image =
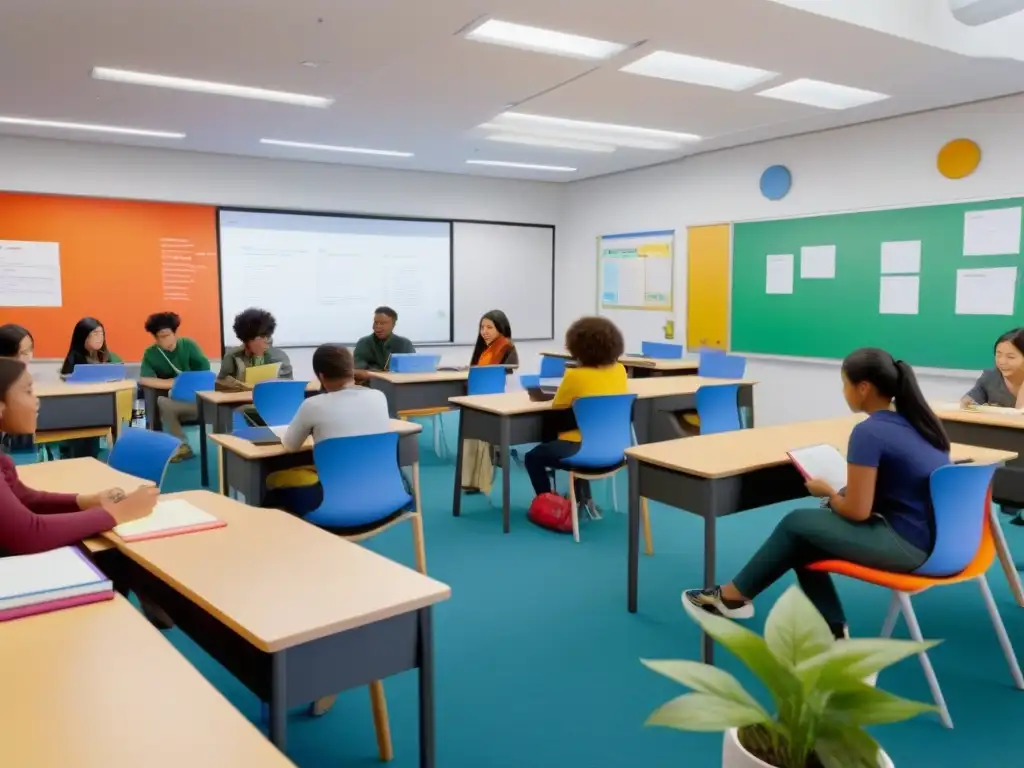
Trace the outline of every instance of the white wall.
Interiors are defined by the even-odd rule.
[[[1006,99],[704,154],[666,165],[572,184],[558,238],[556,327],[561,327],[574,316],[595,311],[596,281],[593,238],[606,233],[674,228],[677,232],[677,338],[685,338],[686,228],[693,225],[1024,195],[1024,96]],[[755,389],[757,421],[762,425],[841,414],[845,408],[840,392],[837,362],[759,358],[749,361],[748,374],[762,383]],[[960,137],[971,137],[982,147],[982,164],[972,177],[957,181],[947,180],[936,171],[935,156],[945,141]],[[974,376],[970,372],[922,370],[918,373],[927,397],[944,400],[958,399]],[[763,168],[776,163],[787,165],[794,176],[793,189],[783,201],[771,202],[760,196],[758,181]],[[942,339],[922,339],[922,343],[943,343]],[[984,346],[995,340],[979,339]]]
[[[470,219],[558,225],[566,189],[558,184],[250,158],[95,144],[0,137],[0,186],[1,190],[238,206]],[[298,376],[312,376],[309,349],[289,350]],[[471,348],[447,346],[439,349],[449,364],[467,364]],[[521,345],[520,354],[524,365],[535,366],[538,353],[552,344],[538,342]],[[40,374],[52,373],[52,364],[39,364]]]

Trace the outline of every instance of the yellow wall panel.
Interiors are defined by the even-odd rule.
[[[687,347],[692,350],[704,347],[728,350],[729,303],[730,235],[731,227],[727,224],[689,227],[687,233],[687,292]]]

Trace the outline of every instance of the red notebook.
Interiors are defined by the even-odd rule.
[[[77,547],[67,547],[38,554],[15,556],[0,559],[0,622],[95,602],[112,599],[114,594],[112,583]]]
[[[180,535],[224,527],[226,523],[185,500],[177,499],[164,499],[157,503],[152,513],[146,517],[116,526],[113,530],[125,542],[134,542]]]

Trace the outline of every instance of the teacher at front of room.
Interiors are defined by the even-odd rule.
[[[409,339],[393,333],[398,317],[397,311],[387,306],[382,306],[375,309],[372,328],[373,333],[358,340],[353,354],[355,367],[354,375],[357,382],[364,383],[370,378],[368,371],[388,371],[391,355],[415,353],[415,347]]]

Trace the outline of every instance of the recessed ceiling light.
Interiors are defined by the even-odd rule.
[[[804,78],[795,80],[757,93],[759,96],[835,110],[841,110],[856,107],[890,98],[888,95],[871,91]]]
[[[358,154],[399,157],[414,157],[413,153],[387,150],[331,145],[263,138],[259,140],[261,144],[313,150]]]
[[[187,134],[176,132],[161,131],[94,124],[34,119],[2,116],[0,120],[0,124],[28,126],[69,130],[143,136],[156,138],[177,139],[184,139]]]
[[[663,51],[657,51],[621,68],[621,72],[736,91],[740,91],[763,83],[777,76],[778,73],[752,67],[693,56]]]
[[[486,136],[487,140],[506,143],[545,147],[589,152],[610,153],[616,150],[615,145],[570,140],[553,137],[534,136],[528,135],[504,132]],[[489,127],[486,123],[483,127]]]
[[[99,67],[95,67],[91,72],[94,79],[130,84],[156,87],[225,96],[282,103],[306,107],[327,108],[335,101],[330,98],[270,90],[260,88],[162,75]]]
[[[626,49],[627,45],[550,30],[491,19],[472,30],[464,36],[470,40],[574,58],[604,60],[616,55]]]
[[[577,169],[573,167],[535,164],[487,160],[467,160],[466,163],[475,165],[505,167],[513,168],[559,172],[575,172]]]
[[[486,125],[519,134],[577,141],[611,144],[617,146],[659,150],[677,150],[684,144],[700,140],[700,135],[616,124],[574,120],[516,112],[504,112]]]
[[[314,69],[319,68],[320,64],[315,61],[306,60],[308,61],[302,61],[301,64],[304,67],[310,68]]]

